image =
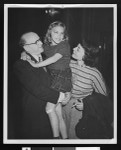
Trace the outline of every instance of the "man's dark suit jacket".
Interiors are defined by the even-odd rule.
[[[46,102],[51,102],[55,104],[56,104],[59,97],[59,92],[55,91],[52,89],[50,87],[51,82],[49,74],[42,68],[35,68],[30,65],[27,61],[19,60],[15,63],[14,67],[14,71],[18,78],[22,88],[20,102],[18,102],[21,108],[21,111],[20,120],[18,119],[20,122],[20,127],[19,134],[17,137],[17,138],[34,139],[42,139],[51,138],[52,134],[51,132],[50,134],[51,129],[48,117],[45,111]],[[18,101],[19,98],[15,100]]]

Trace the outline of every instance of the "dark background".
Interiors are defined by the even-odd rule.
[[[113,8],[78,8],[69,8],[59,9],[55,8],[59,13],[53,16],[45,13],[45,10],[49,10],[49,8],[13,8],[8,8],[8,110],[8,137],[11,139],[15,137],[15,128],[20,124],[15,125],[14,122],[16,120],[20,121],[18,116],[19,112],[19,107],[15,107],[18,105],[20,96],[19,86],[16,81],[14,77],[12,67],[16,60],[20,58],[21,50],[18,45],[20,37],[23,33],[31,31],[35,32],[41,37],[42,41],[46,33],[48,27],[51,22],[58,20],[64,22],[67,28],[69,36],[71,49],[75,46],[84,39],[96,44],[96,45],[100,46],[99,61],[98,68],[101,72],[105,80],[110,92],[110,97],[113,102]]]

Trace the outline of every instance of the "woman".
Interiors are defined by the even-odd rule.
[[[78,138],[76,135],[75,131],[75,127],[79,120],[80,119],[82,118],[82,111],[84,108],[84,102],[83,104],[84,99],[90,95],[95,91],[96,93],[100,93],[101,95],[108,96],[107,91],[105,83],[101,73],[99,71],[95,66],[96,66],[96,60],[99,49],[94,47],[95,46],[88,46],[84,44],[83,45],[79,44],[73,50],[73,52],[72,57],[77,60],[76,61],[74,60],[71,61],[70,66],[72,71],[73,81],[73,85],[71,98],[69,102],[63,107],[63,112],[67,127],[68,131],[68,135],[70,139],[74,139]]]

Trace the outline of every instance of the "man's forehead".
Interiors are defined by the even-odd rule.
[[[28,41],[34,41],[39,39],[39,36],[35,33],[27,33],[23,35],[23,38]]]

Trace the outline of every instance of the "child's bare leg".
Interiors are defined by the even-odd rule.
[[[67,138],[67,132],[66,125],[63,118],[62,113],[62,107],[61,103],[59,103],[57,104],[55,110],[56,108],[56,114],[57,112],[59,123],[59,127],[62,138],[65,139]]]
[[[53,104],[49,102],[48,102],[46,106],[46,113],[47,113],[51,124],[53,135],[54,138],[59,137],[59,130],[58,117],[55,111],[55,104]]]

